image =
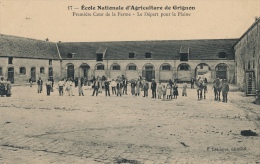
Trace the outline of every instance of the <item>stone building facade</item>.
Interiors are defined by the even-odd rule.
[[[242,91],[246,91],[244,92],[248,95],[252,94],[253,95],[254,95],[256,90],[260,90],[260,18],[258,18],[240,38],[236,43],[234,46],[235,54],[235,72],[236,82]]]
[[[140,76],[145,77],[148,81],[153,78],[157,81],[166,81],[170,79],[176,79],[179,81],[189,81],[193,78],[204,77],[210,82],[217,77],[233,82],[235,69],[234,64],[234,56],[233,45],[238,39],[219,39],[217,40],[191,40],[169,41],[154,41],[122,42],[99,42],[77,43],[58,43],[61,59],[62,57],[62,77],[69,78],[74,78],[77,76],[85,76],[88,78],[91,76],[105,76],[114,79],[118,76],[124,75],[130,79]]]
[[[149,81],[154,78],[157,81],[166,81],[170,79],[175,79],[179,81],[188,81],[192,78],[205,77],[210,83],[217,77],[222,79],[226,79],[230,82],[234,82],[235,68],[235,54],[233,46],[239,39],[220,39],[198,40],[179,40],[157,41],[138,41],[116,42],[63,42],[56,43],[12,36],[4,35],[0,35],[0,75],[6,78],[10,78],[13,83],[26,83],[31,76],[35,82],[40,76],[44,81],[51,76],[56,80],[63,78],[74,78],[78,76],[89,79],[93,76],[105,76],[109,78],[114,79],[124,74],[128,79],[136,78],[139,76],[145,77]]]

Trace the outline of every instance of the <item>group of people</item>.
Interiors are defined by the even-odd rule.
[[[7,97],[11,97],[12,93],[11,91],[12,87],[10,79],[7,79],[5,82],[4,77],[1,77],[0,84],[0,96],[2,97],[6,96]]]
[[[178,86],[177,82],[173,81],[170,78],[165,85],[160,82],[157,84],[153,78],[151,84],[144,78],[140,76],[138,78],[129,80],[123,75],[116,78],[112,80],[108,79],[104,76],[100,77],[93,77],[90,81],[92,84],[92,90],[93,88],[92,96],[96,96],[104,90],[105,90],[105,95],[108,96],[114,95],[118,96],[127,95],[128,85],[130,88],[131,94],[135,96],[139,96],[143,93],[142,97],[148,97],[148,90],[151,89],[152,93],[151,98],[165,99],[176,99],[179,95]],[[62,96],[66,90],[69,96],[73,96],[74,85],[77,88],[79,96],[84,96],[84,91],[83,87],[86,83],[83,77],[77,77],[74,79],[69,78],[67,79],[60,79],[58,83],[57,82],[58,87],[59,95]],[[40,77],[37,81],[38,89],[37,88],[38,93],[42,93],[43,87],[44,84],[46,85],[47,96],[50,96],[51,91],[53,93],[54,81],[53,77],[51,77],[44,83]],[[11,90],[12,86],[10,80],[7,78],[6,82],[2,76],[0,83],[0,96],[2,97],[7,96],[5,97],[10,97],[12,93]],[[223,101],[227,103],[227,95],[229,90],[229,86],[225,79],[222,82],[222,88],[221,86],[222,91]],[[188,88],[186,81],[182,85],[182,96],[187,96],[187,86]],[[192,77],[191,82],[191,89],[194,88],[194,83],[196,86],[196,82],[199,82],[203,79],[194,80]],[[202,80],[207,83],[207,78]],[[213,83],[213,87],[216,85]],[[109,92],[112,91],[112,93]]]
[[[137,79],[126,80],[128,79],[123,75],[118,77],[115,79],[109,80],[105,78],[103,83],[102,82],[102,78],[97,77],[92,80],[93,84],[92,86],[93,90],[92,96],[96,95],[97,97],[99,92],[103,92],[99,90],[105,89],[105,94],[106,96],[110,96],[110,89],[112,90],[112,94],[118,96],[122,96],[123,94],[127,95],[128,84],[130,83],[130,86],[131,94],[135,96],[140,96],[143,91],[143,97],[148,97],[148,90],[151,89],[152,93],[152,98],[157,99],[155,98],[162,99],[177,99],[178,94],[179,96],[178,90],[178,86],[176,82],[173,82],[170,78],[168,81],[166,86],[161,83],[160,81],[158,85],[157,84],[153,78],[151,83],[149,83],[144,77],[143,79],[140,75]],[[182,94],[183,96],[187,96],[187,85],[185,82],[183,85],[183,89]],[[102,83],[103,85],[105,87],[102,87]]]

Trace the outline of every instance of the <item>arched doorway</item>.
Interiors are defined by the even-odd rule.
[[[9,67],[8,70],[8,79],[12,82],[10,83],[14,83],[14,68],[13,67]]]
[[[155,79],[155,70],[153,65],[151,64],[147,64],[143,66],[142,77],[145,77],[147,81],[152,81],[150,80]]]
[[[95,67],[95,69],[94,76],[96,77],[100,76],[99,77],[105,76],[106,72],[105,71],[105,65],[101,63],[97,63]]]
[[[228,70],[228,66],[226,64],[220,63],[222,64],[218,64],[215,69],[216,71],[216,78],[224,79],[228,80],[227,77],[228,79],[228,74],[227,76],[228,71],[226,70]]]
[[[207,78],[208,81],[212,80],[211,79],[211,69],[208,64],[204,63],[201,63],[197,65],[195,69],[195,79],[198,79],[199,77],[203,78]]]
[[[53,68],[51,67],[49,67],[48,73],[50,79],[51,75],[53,78]]]
[[[36,68],[34,67],[32,67],[31,70],[30,74],[31,72],[31,78],[32,82],[36,82]]]
[[[72,64],[68,64],[67,67],[67,79],[70,78],[70,79],[74,79],[74,65]]]
[[[178,66],[177,71],[177,77],[178,81],[190,81],[191,79],[191,69],[189,64],[185,63],[182,63]]]
[[[171,80],[173,76],[172,67],[169,63],[165,63],[160,66],[159,79],[160,82],[167,82],[170,78]]]
[[[84,63],[85,64],[81,64],[79,68],[79,76],[87,79],[89,78],[90,70],[90,66],[88,64]]]
[[[119,64],[115,63],[111,65],[110,68],[110,78],[115,79],[119,76],[122,76],[121,67]]]
[[[138,67],[135,65],[137,64],[131,63],[127,65],[126,68],[126,77],[130,79],[134,79],[138,78]]]

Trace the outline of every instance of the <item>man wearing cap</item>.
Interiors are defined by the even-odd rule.
[[[229,90],[229,85],[224,78],[222,81],[222,90],[221,88],[223,99],[222,98],[223,101],[221,102],[226,102],[227,104],[227,97]]]
[[[152,98],[155,98],[156,100],[156,90],[157,84],[154,80],[153,78],[152,80],[151,86],[152,94]]]

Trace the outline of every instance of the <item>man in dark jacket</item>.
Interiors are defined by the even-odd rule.
[[[194,88],[194,82],[195,82],[193,78],[191,78],[191,89]]]
[[[98,81],[96,79],[93,83],[92,89],[93,87],[93,92],[92,96],[94,96],[95,92],[97,97],[98,93],[98,89],[100,88],[100,85]]]
[[[41,78],[39,76],[38,82],[37,80],[38,88],[38,93],[41,93],[42,92],[42,88],[43,82]]]
[[[111,82],[107,81],[107,79],[106,79],[104,84],[105,86],[105,93],[107,97],[107,93],[109,97],[110,95],[110,88],[109,90],[110,86],[109,87],[110,83]]]
[[[222,98],[223,101],[221,102],[226,102],[227,104],[227,97],[229,90],[229,85],[224,78],[223,80],[221,92],[222,91],[223,100]]]
[[[154,80],[153,78],[152,80],[151,86],[152,94],[152,98],[155,98],[156,100],[156,90],[157,84]]]

